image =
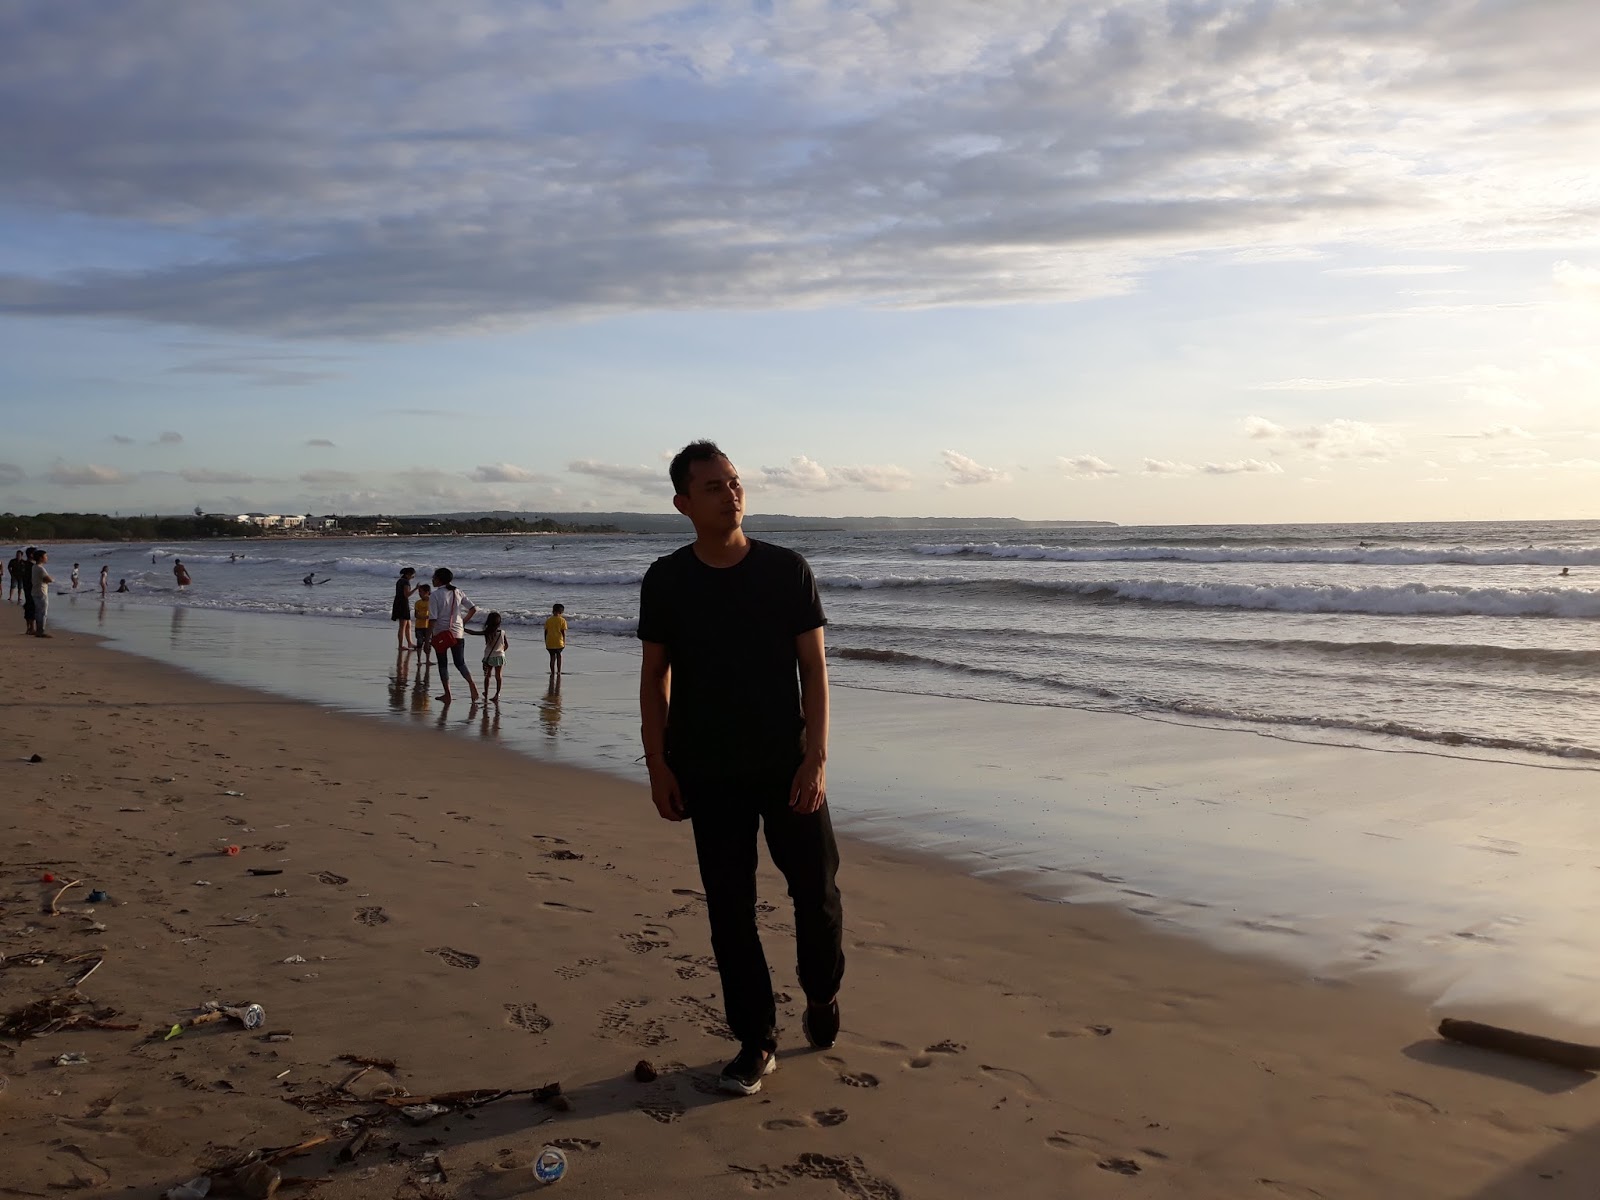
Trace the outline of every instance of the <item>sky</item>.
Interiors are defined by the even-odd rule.
[[[0,1],[0,508],[10,511],[416,513],[486,509],[666,511],[666,459],[688,439],[715,438],[742,471],[752,512],[1089,518],[1129,523],[1600,518],[1600,6],[1588,0],[451,0],[217,2],[213,0]]]

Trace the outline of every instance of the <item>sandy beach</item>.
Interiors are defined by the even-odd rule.
[[[931,860],[856,841],[845,846],[848,969],[843,1037],[832,1052],[809,1052],[800,1036],[783,892],[774,875],[763,873],[764,924],[784,1003],[782,1067],[753,1099],[714,1095],[714,1072],[729,1055],[687,830],[656,820],[638,783],[529,758],[497,745],[330,711],[193,677],[64,631],[46,646],[13,636],[0,643],[9,801],[0,820],[0,1010],[8,1014],[69,987],[98,961],[64,1012],[134,1029],[72,1028],[0,1041],[1,1195],[151,1196],[255,1150],[331,1139],[279,1162],[289,1196],[515,1196],[537,1188],[528,1165],[543,1145],[563,1147],[571,1165],[560,1189],[594,1196],[956,1197],[980,1190],[1025,1197],[1575,1197],[1592,1195],[1600,1101],[1590,1077],[1437,1042],[1426,1006],[1396,991],[1322,978],[1167,935],[1109,907],[1048,903]],[[411,1125],[397,1102],[478,1089],[534,1089],[556,1082],[563,1102],[514,1095]],[[210,1023],[161,1039],[208,1000],[265,1006],[265,1030]],[[352,1162],[337,1157],[366,1122],[372,1133]],[[849,780],[834,777],[835,805],[851,803]],[[642,1058],[660,1077],[635,1080]]]

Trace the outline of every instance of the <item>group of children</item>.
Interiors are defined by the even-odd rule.
[[[415,650],[422,656],[418,660],[419,668],[431,661],[431,650],[439,648],[434,644],[433,586],[425,583],[410,588],[410,576],[415,573],[408,567],[397,581],[395,619],[401,622],[400,645],[403,650]],[[462,623],[461,632],[484,638],[482,665],[483,679],[482,690],[486,700],[497,703],[503,683],[503,671],[509,651],[510,640],[503,626],[501,613],[489,612],[482,629],[472,629]],[[560,678],[567,627],[564,605],[555,603],[543,626],[544,640],[549,659],[549,671],[553,678]],[[416,596],[408,613],[403,609],[404,597]],[[446,671],[444,655],[441,651],[441,672]]]

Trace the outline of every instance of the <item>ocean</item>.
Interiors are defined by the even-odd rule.
[[[1381,973],[1444,1003],[1512,1004],[1593,1029],[1600,934],[1600,791],[1600,521],[1478,524],[993,528],[772,534],[811,560],[828,614],[835,717],[829,770],[834,820],[852,836],[936,854],[1052,901],[1114,903],[1167,930],[1291,961],[1327,978]],[[53,565],[82,564],[83,590],[52,601],[52,620],[207,677],[405,724],[422,734],[494,738],[526,754],[637,778],[637,586],[649,564],[685,538],[623,536],[321,539],[59,547]],[[501,611],[513,639],[501,705],[438,704],[435,678],[397,650],[388,617],[396,571],[447,566],[480,609]],[[570,619],[567,676],[558,690],[547,682],[539,623],[557,601]],[[99,604],[95,581],[102,561],[133,590]],[[179,595],[171,566],[181,556],[195,583]]]
[[[1460,753],[1600,768],[1600,521],[1521,523],[1050,528],[872,532],[804,532],[772,537],[808,556],[823,592],[835,681],[852,687],[957,697],[990,703],[1063,706],[1277,730],[1297,736],[1391,746],[1446,747]],[[108,556],[133,590],[126,603],[201,607],[335,619],[386,620],[397,568],[449,566],[473,602],[528,630],[526,645],[554,602],[564,602],[575,642],[633,638],[639,583],[648,564],[682,539],[627,535],[584,538],[335,539],[254,541],[238,547],[212,544],[82,548],[88,583]],[[194,587],[176,597],[170,565],[180,556],[194,573]],[[304,586],[307,571],[327,582]]]

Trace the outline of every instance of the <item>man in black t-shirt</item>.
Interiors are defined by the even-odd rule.
[[[793,551],[747,538],[742,530],[743,490],[734,466],[713,442],[685,446],[670,465],[675,507],[694,524],[696,541],[653,563],[642,584],[638,631],[643,647],[641,690],[642,735],[653,801],[663,819],[692,823],[728,1023],[742,1047],[718,1080],[725,1091],[752,1095],[776,1065],[776,1013],[770,975],[756,925],[757,832],[763,825],[769,854],[786,879],[794,905],[798,976],[807,1000],[802,1030],[813,1047],[831,1047],[839,1030],[838,991],[844,967],[841,900],[835,881],[839,857],[826,804],[828,690],[823,631],[826,622],[809,565]]]

